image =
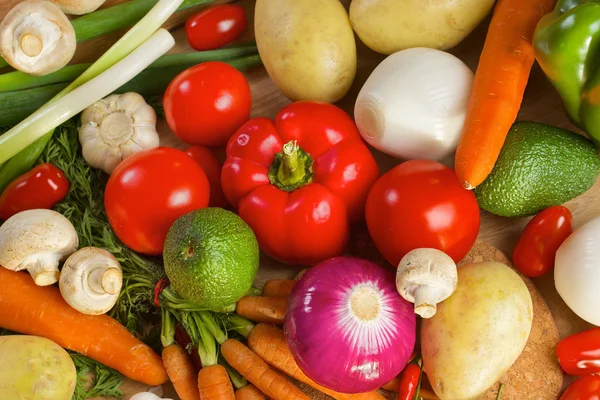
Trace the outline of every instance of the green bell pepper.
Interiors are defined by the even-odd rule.
[[[539,21],[534,34],[533,43],[536,59],[544,72],[561,96],[570,119],[590,136],[596,147],[600,149],[600,0],[558,0],[554,11],[546,15]]]

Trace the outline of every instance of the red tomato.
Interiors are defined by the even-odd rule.
[[[453,170],[438,162],[427,160],[411,160],[397,166],[382,176],[371,189],[366,204],[366,220],[369,232],[376,246],[381,253],[392,265],[397,266],[406,253],[417,248],[435,248],[445,252],[457,262],[467,254],[475,242],[479,229],[480,215],[477,202],[473,193],[463,188]]]
[[[600,376],[594,375],[588,375],[590,376],[585,376],[577,380],[567,388],[559,400],[600,400]]]
[[[186,34],[188,42],[192,48],[199,51],[216,49],[226,45],[239,37],[246,28],[247,24],[245,9],[238,5],[218,5],[199,12],[189,17],[185,26]]]
[[[217,159],[213,152],[209,148],[201,146],[193,146],[186,149],[186,153],[189,155],[198,163],[205,173],[208,179],[210,186],[210,197],[209,206],[225,208],[229,205],[221,187],[221,174],[222,164]]]
[[[516,267],[525,275],[529,277],[539,277],[550,271],[554,265],[556,252],[560,246],[572,232],[572,216],[570,212],[566,207],[560,206],[555,206],[542,211],[533,218],[526,226],[513,252],[513,261]]]
[[[13,180],[5,189],[0,196],[0,220],[6,220],[12,216],[22,211],[33,209],[52,209],[54,205],[66,197],[69,189],[69,182],[61,171],[51,164],[46,163],[37,166],[31,170]]]
[[[235,131],[249,119],[252,103],[250,87],[244,75],[236,69],[222,62],[206,62],[188,69],[176,76],[166,90],[163,101],[165,116],[169,126],[182,141],[191,145],[215,146],[224,146]]]
[[[159,147],[132,155],[120,163],[109,178],[106,188],[104,202],[109,223],[120,240],[134,251],[149,255],[158,255],[162,253],[165,237],[173,222],[181,216],[194,210],[206,207],[209,201],[209,181],[201,168],[188,154],[173,148]]]

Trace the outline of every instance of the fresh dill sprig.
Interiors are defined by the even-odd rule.
[[[106,175],[101,171],[90,167],[82,157],[78,137],[77,122],[74,118],[57,127],[53,137],[40,158],[39,163],[49,162],[61,170],[70,182],[69,194],[62,202],[56,205],[55,209],[71,221],[79,236],[80,247],[91,246],[103,248],[110,252],[117,258],[123,270],[123,289],[116,305],[109,314],[116,319],[136,335],[141,336],[142,324],[148,314],[159,313],[153,303],[154,287],[156,283],[164,274],[162,266],[158,263],[140,256],[121,243],[110,227],[104,208],[104,190],[107,180]]]

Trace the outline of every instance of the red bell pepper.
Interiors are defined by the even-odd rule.
[[[365,202],[371,187],[379,175],[378,165],[362,140],[352,119],[342,110],[332,104],[309,101],[300,101],[284,107],[277,115],[274,121],[266,118],[255,118],[243,125],[230,139],[227,146],[227,156],[222,172],[222,188],[229,202],[238,209],[240,217],[245,220],[254,231],[261,248],[269,256],[291,264],[313,264],[341,254],[347,242],[349,223],[363,219]]]
[[[577,380],[568,387],[559,400],[596,400],[600,399],[600,376],[594,375],[588,375]]]
[[[569,336],[561,340],[556,349],[557,356],[562,369],[569,375],[586,375],[600,372],[600,328],[594,328]]]
[[[46,163],[37,166],[31,170],[13,180],[5,189],[0,196],[0,220],[6,220],[12,216],[22,211],[33,209],[51,209],[57,203],[67,196],[69,188],[69,182],[62,172],[57,168],[51,164]]]

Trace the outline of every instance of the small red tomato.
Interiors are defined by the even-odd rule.
[[[120,163],[110,176],[105,191],[104,202],[108,220],[117,237],[127,246],[137,252],[149,255],[158,255],[162,253],[165,237],[173,222],[183,215],[197,209],[207,207],[209,200],[209,181],[201,168],[188,154],[173,148],[159,147],[134,154]]]
[[[188,42],[192,48],[199,51],[216,49],[222,47],[238,38],[244,31],[247,25],[246,12],[244,8],[238,5],[218,5],[199,12],[189,17],[186,22],[185,29]]]
[[[578,379],[568,387],[559,400],[600,400],[600,376],[594,375],[589,375]]]
[[[518,270],[525,275],[532,278],[542,276],[551,270],[554,265],[556,252],[560,246],[572,232],[572,216],[570,212],[566,207],[560,206],[555,206],[546,209],[537,214],[526,226],[513,252],[513,261]]]
[[[213,147],[224,146],[235,131],[249,119],[252,103],[251,91],[247,80],[241,72],[225,63],[221,62],[206,62],[188,69],[176,76],[166,90],[163,101],[165,116],[169,126],[182,141],[191,145],[200,145]]]
[[[53,165],[46,163],[37,166],[14,180],[5,188],[0,197],[0,219],[5,221],[12,216],[22,211],[33,209],[51,209],[59,202],[67,196],[69,188],[69,182],[61,171]]]
[[[209,206],[225,208],[229,205],[221,187],[221,174],[222,164],[217,159],[213,152],[209,148],[201,146],[193,146],[186,149],[186,153],[189,155],[198,163],[205,173],[208,179],[210,186],[210,197]]]
[[[369,194],[366,205],[366,220],[369,232],[375,245],[388,262],[396,267],[404,255],[417,248],[433,248],[443,251],[458,262],[469,252],[475,241],[479,230],[480,214],[475,194],[463,188],[453,170],[438,162],[427,160],[411,160],[397,166],[382,176],[374,185]]]

